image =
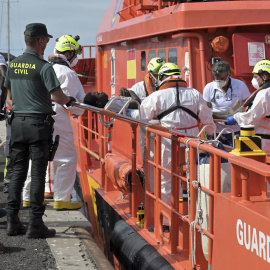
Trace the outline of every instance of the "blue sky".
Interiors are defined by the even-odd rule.
[[[21,55],[25,48],[24,38],[23,33],[25,29],[25,25],[29,23],[40,22],[46,24],[48,31],[53,37],[50,41],[45,51],[45,59],[47,60],[48,56],[53,53],[53,49],[55,44],[55,39],[65,34],[78,35],[82,38],[78,42],[82,45],[94,45],[97,31],[104,13],[113,0],[101,0],[97,1],[91,0],[78,0],[76,1],[66,0],[10,0],[10,43],[11,53],[16,56]],[[2,0],[0,3],[0,52],[7,52],[8,45],[7,40],[7,0]]]

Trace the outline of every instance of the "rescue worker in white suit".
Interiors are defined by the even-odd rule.
[[[148,73],[145,76],[143,81],[137,83],[129,89],[134,92],[140,99],[142,101],[157,90],[159,85],[158,74],[159,70],[165,62],[161,57],[155,57],[150,60],[147,66]],[[147,127],[142,127],[141,125],[140,130],[140,148],[143,162],[145,158],[145,142]],[[154,147],[155,134],[152,133],[150,139],[150,160],[154,161],[154,155],[153,151]],[[120,91],[123,89],[120,89],[119,96],[130,96],[130,91]],[[150,178],[153,178],[154,168],[151,164],[150,174]],[[151,120],[150,122],[154,124],[158,124],[158,120]],[[153,192],[154,188],[152,184],[150,187],[150,192]],[[145,162],[144,165],[144,170],[145,168]]]
[[[255,132],[257,136],[261,136],[262,140],[262,150],[268,154],[270,151],[270,60],[261,60],[254,66],[252,84],[256,91],[248,98],[244,104],[245,112],[239,112],[227,118],[227,123],[232,125],[237,123],[241,126],[248,125],[255,125]]]
[[[58,210],[62,210],[66,209],[71,210],[79,209],[82,205],[77,202],[71,202],[71,196],[76,176],[77,158],[77,154],[74,142],[73,130],[71,124],[68,112],[69,111],[74,115],[78,116],[83,114],[84,110],[76,107],[69,107],[68,109],[53,101],[53,108],[56,114],[53,117],[55,121],[54,126],[54,137],[59,134],[60,138],[59,145],[53,161],[49,163],[46,179],[45,192],[51,192],[50,186],[52,187],[54,192],[54,209]],[[78,61],[77,55],[81,53],[81,47],[78,43],[79,37],[77,36],[73,37],[69,35],[62,35],[56,42],[54,54],[49,57],[49,62],[52,63],[57,77],[61,85],[61,88],[66,95],[74,96],[78,102],[83,102],[85,94],[81,83],[76,72],[70,68],[74,67]],[[25,201],[29,201],[28,199],[29,193],[26,185],[23,194],[24,207],[25,205]],[[54,175],[55,179],[52,178]]]
[[[202,95],[195,89],[191,88],[187,88],[187,84],[182,78],[180,70],[178,66],[172,63],[165,63],[159,70],[158,78],[161,83],[158,91],[153,93],[142,102],[140,107],[141,119],[147,121],[157,117],[159,120],[161,125],[165,127],[175,129],[193,135],[199,135],[198,118],[202,124],[216,127],[213,121],[211,109],[207,107]],[[170,205],[171,197],[171,183],[170,174],[163,171],[161,177],[161,195],[164,202]],[[171,141],[165,138],[162,138],[161,153],[161,165],[170,170],[171,168]],[[209,135],[213,134],[214,129],[210,127],[205,130]]]
[[[156,91],[159,83],[158,80],[158,72],[160,68],[166,62],[161,58],[159,57],[155,57],[150,60],[147,66],[148,73],[145,75],[144,80],[137,83],[133,85],[130,89],[131,90],[139,97],[141,101],[151,94]],[[119,94],[121,96],[131,97],[129,90],[125,89],[127,90],[121,88]]]

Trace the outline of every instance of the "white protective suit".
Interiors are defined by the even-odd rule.
[[[147,97],[145,87],[145,81],[141,81],[132,86],[130,90],[132,90],[140,99],[142,101]],[[140,149],[142,157],[143,162],[145,158],[145,151],[146,137],[147,127],[140,126]],[[150,160],[154,162],[154,146],[155,134],[151,133],[150,140]],[[151,164],[150,167],[150,179],[154,179],[154,168]],[[154,185],[153,181],[150,181],[150,192],[154,192]],[[154,124],[159,124],[159,120],[152,120],[148,122],[150,122]],[[145,169],[145,163],[144,165],[144,171]]]
[[[54,132],[52,136],[59,135],[60,137],[59,145],[53,161],[49,163],[46,177],[45,192],[54,192],[54,201],[64,201],[69,202],[70,200],[76,176],[77,158],[77,154],[74,142],[73,130],[71,124],[70,117],[67,110],[76,115],[82,115],[85,110],[75,107],[70,107],[67,109],[63,106],[53,101],[53,108],[56,113],[53,117],[55,121],[54,126]],[[61,88],[66,95],[75,97],[77,101],[82,102],[85,95],[83,87],[75,71],[64,65],[58,64],[54,64],[53,67],[57,77],[61,85]],[[30,201],[30,192],[29,177],[28,177],[25,184],[23,195],[23,201]],[[66,61],[70,65],[65,56],[63,55],[56,55]]]
[[[130,90],[131,90],[139,97],[141,101],[143,100],[149,95],[154,92],[155,92],[155,88],[152,82],[151,76],[148,72],[144,78],[144,80],[133,85]]]
[[[131,90],[139,97],[141,101],[145,99],[146,97],[145,87],[144,84],[145,84],[144,81],[140,81],[142,82],[139,82],[133,85],[129,90]]]
[[[164,89],[155,92],[146,98],[142,103],[140,107],[141,117],[142,120],[148,121],[156,117],[161,113],[174,106],[177,104],[176,93],[176,87]],[[181,106],[186,107],[196,114],[197,114],[202,124],[209,125],[215,127],[212,116],[212,112],[210,108],[207,107],[202,95],[195,89],[183,87],[179,87],[179,97]],[[179,130],[196,136],[199,132],[198,124],[197,120],[181,109],[177,109],[164,117],[160,120],[160,125],[165,127]],[[167,172],[162,172],[161,179],[161,186],[162,200],[166,203],[170,205],[171,197],[171,181],[170,176]],[[171,141],[167,139],[163,138],[161,148],[161,159],[162,157],[161,165],[170,170],[171,168]],[[215,130],[211,128],[209,128],[205,131],[211,135]]]
[[[270,118],[265,118],[270,115],[270,88],[266,88],[259,91],[256,96],[250,109],[246,112],[241,112],[234,114],[234,118],[236,121],[240,126],[249,125],[254,125],[255,127],[255,133],[257,134],[261,134],[270,135]],[[269,153],[270,151],[270,139],[262,139],[262,150],[267,153]]]

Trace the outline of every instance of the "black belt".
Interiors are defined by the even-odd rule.
[[[14,117],[29,117],[36,118],[40,118],[44,120],[46,120],[46,119],[49,114],[42,114],[28,113],[30,114],[26,113],[14,113]]]
[[[263,139],[270,139],[270,135],[266,134],[256,134],[256,136],[259,136]]]

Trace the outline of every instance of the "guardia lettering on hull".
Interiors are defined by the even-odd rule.
[[[270,236],[266,235],[262,232],[256,229],[257,228],[253,228],[248,224],[239,219],[238,218],[236,225],[236,230],[237,238],[239,245],[244,246],[248,250],[255,253],[264,260],[270,263]]]

